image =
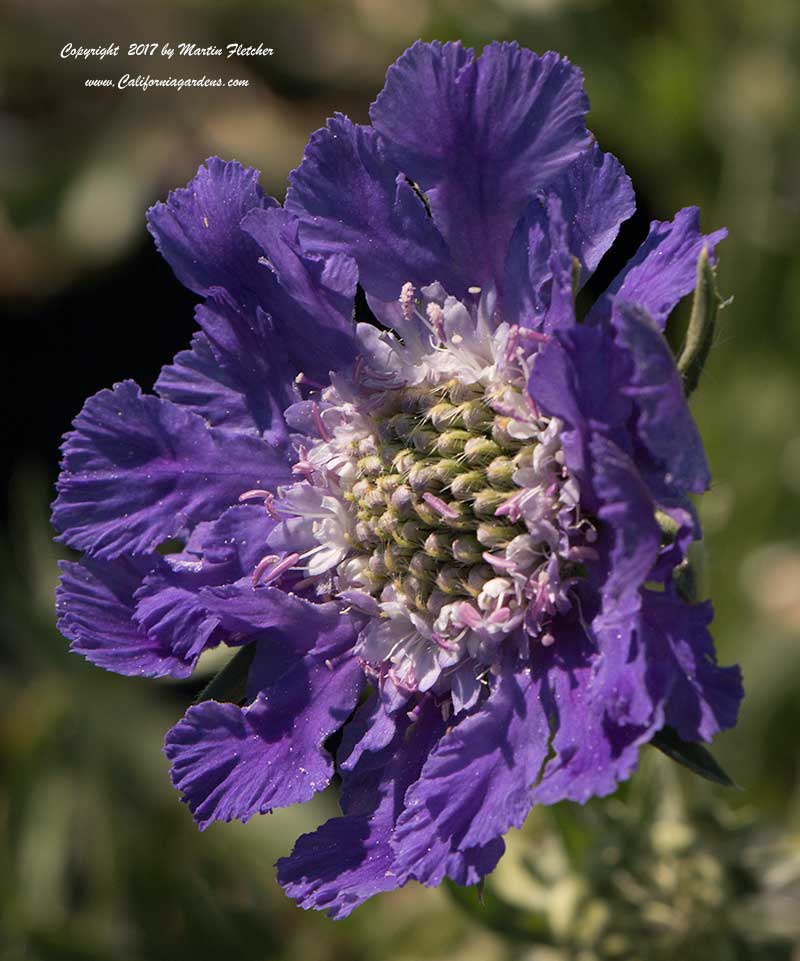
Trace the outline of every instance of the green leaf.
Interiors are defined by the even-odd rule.
[[[674,761],[686,767],[694,773],[714,783],[727,787],[739,788],[722,768],[707,749],[699,743],[683,741],[671,727],[665,727],[656,734],[651,743]]]
[[[211,680],[203,689],[197,697],[195,703],[207,700],[227,701],[235,703],[241,700],[245,694],[247,677],[255,652],[255,644],[251,643],[239,650]]]
[[[683,381],[685,394],[688,398],[697,387],[714,338],[717,311],[721,301],[716,284],[714,269],[711,264],[708,247],[704,247],[698,259],[697,270],[697,280],[691,313],[684,345],[677,363],[678,369]]]

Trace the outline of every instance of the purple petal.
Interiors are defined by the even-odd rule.
[[[635,429],[639,439],[662,468],[661,474],[666,483],[696,493],[704,492],[710,486],[710,475],[701,438],[686,403],[682,384],[669,346],[646,313],[639,308],[621,303],[612,320],[618,342],[628,350],[632,359],[632,367],[628,382],[623,388],[624,394],[633,400],[637,412]]]
[[[635,202],[633,186],[622,165],[611,153],[605,153],[596,145],[582,153],[557,179],[549,190],[561,199],[563,216],[568,226],[569,251],[580,260],[582,268],[580,281],[581,286],[595,270],[603,256],[616,239],[621,224],[635,212]]]
[[[240,504],[228,509],[216,520],[196,528],[196,550],[202,555],[204,563],[219,565],[226,563],[232,564],[230,582],[251,575],[254,568],[264,554],[267,537],[275,525],[275,521],[267,515],[262,505]],[[218,584],[225,583],[217,579]]]
[[[201,592],[201,600],[207,611],[219,618],[220,625],[228,634],[228,644],[257,641],[255,657],[250,669],[248,691],[251,698],[277,683],[281,675],[289,670],[294,663],[314,650],[320,659],[333,659],[352,647],[361,628],[362,618],[354,612],[343,614],[336,603],[315,603],[273,587],[253,587],[242,583],[220,587],[209,587]]]
[[[642,633],[651,670],[673,674],[673,679],[666,708],[665,723],[674,728],[682,739],[689,741],[703,740],[708,741],[720,730],[734,726],[743,692],[739,667],[719,667],[715,660],[713,642],[707,628],[713,616],[710,603],[688,605],[672,594],[645,591],[642,612]]]
[[[450,265],[445,243],[428,216],[423,202],[383,154],[375,130],[355,125],[338,113],[310,138],[301,166],[290,175],[291,185],[286,198],[286,209],[298,217],[300,242],[306,251],[330,255],[347,254],[358,264],[360,282],[367,291],[382,300],[391,301],[397,298],[403,283],[410,281],[419,287],[438,280],[457,292],[463,289]]]
[[[672,594],[644,590],[640,613],[624,622],[599,624],[594,644],[561,630],[553,650],[560,661],[547,666],[543,697],[554,720],[553,756],[533,796],[538,803],[553,803],[566,799],[583,802],[591,797],[607,795],[636,768],[639,747],[665,725],[673,726],[684,740],[709,740],[719,729],[734,726],[742,693],[739,668],[720,668],[716,664],[707,626],[711,618],[711,605],[687,605]]]
[[[614,437],[620,430],[627,437],[624,427],[632,408],[632,402],[622,391],[629,376],[630,358],[616,343],[606,327],[578,325],[571,328],[558,330],[535,356],[528,386],[529,392],[543,413],[561,418],[565,425],[562,439],[567,465],[580,481],[586,506],[592,511],[597,505],[592,501],[591,476],[587,466],[589,460],[588,443],[591,434],[598,431]]]
[[[555,194],[549,194],[547,198],[538,198],[528,205],[514,232],[505,266],[505,280],[503,300],[503,310],[509,321],[548,332],[557,327],[567,328],[575,324],[572,272],[572,255],[569,248],[567,225],[563,217],[561,201]]]
[[[612,442],[599,435],[594,437],[590,444],[593,461],[594,487],[600,501],[598,515],[611,542],[608,564],[609,572],[603,588],[603,614],[607,620],[625,619],[636,613],[640,605],[640,589],[652,570],[658,555],[661,539],[660,529],[655,520],[655,504],[633,461]]]
[[[146,574],[161,563],[160,557],[152,557],[122,558],[110,563],[86,557],[81,563],[61,562],[60,567],[62,574],[57,592],[58,629],[72,642],[69,648],[99,667],[124,675],[188,677],[191,673],[197,657],[174,651],[160,638],[150,634],[134,621],[134,594],[139,589]]]
[[[502,299],[507,319],[539,328],[556,326],[552,321],[544,325],[540,319],[550,305],[553,276],[558,278],[561,296],[568,302],[567,320],[572,323],[572,257],[577,257],[581,265],[581,285],[590,276],[618,233],[620,223],[632,214],[635,208],[631,183],[618,160],[595,147],[581,155],[558,177],[545,196],[537,197],[528,204],[514,231],[506,260]]]
[[[166,203],[158,203],[148,211],[148,228],[155,240],[157,247],[185,286],[204,297],[215,287],[224,287],[233,293],[252,290],[258,279],[258,248],[251,238],[240,229],[241,220],[250,209],[277,205],[275,200],[265,197],[258,184],[259,172],[251,168],[245,168],[235,161],[225,162],[213,156],[198,169],[197,176],[184,188],[171,192]]]
[[[236,502],[240,493],[253,488],[270,488],[291,478],[288,462],[257,436],[208,427],[199,416],[160,399],[145,395],[129,380],[90,398],[74,422],[74,430],[65,437],[63,462],[52,522],[62,532],[60,540],[72,547],[109,559],[126,552],[145,553],[201,520],[212,518]]]
[[[553,660],[543,671],[542,696],[555,730],[552,745],[555,755],[546,764],[542,778],[533,793],[534,802],[548,804],[567,799],[584,803],[592,796],[604,796],[613,792],[619,781],[626,779],[636,767],[639,747],[663,725],[664,685],[654,700],[649,694],[643,678],[647,667],[645,650],[638,640],[632,624],[612,626],[597,637],[603,654],[598,658],[594,646],[577,626],[559,631],[557,644],[551,648]]]
[[[276,334],[284,344],[294,371],[301,371],[313,380],[326,384],[331,370],[343,371],[354,360],[357,351],[352,318],[358,272],[354,260],[343,254],[333,254],[325,258],[304,254],[299,239],[299,220],[282,208],[252,211],[244,220],[242,226],[260,246],[262,253],[261,270],[271,270],[276,281],[268,302],[268,308]]]
[[[247,708],[209,701],[193,706],[167,736],[164,751],[172,763],[171,776],[202,830],[215,820],[247,820],[254,814],[305,801],[328,784],[333,772],[333,761],[323,748],[324,741],[340,728],[355,707],[363,686],[363,670],[347,650],[355,638],[351,637],[337,645],[327,644],[298,660],[270,686],[265,688]]]
[[[707,246],[711,251],[728,233],[724,228],[705,236],[699,229],[699,208],[687,207],[678,212],[672,222],[652,222],[648,236],[633,258],[609,286],[607,293],[613,295],[616,300],[634,303],[645,309],[663,330],[669,315],[678,302],[695,287],[697,262],[702,249]],[[608,299],[603,299],[592,311],[590,319],[608,310]]]
[[[482,705],[443,737],[431,753],[418,781],[407,791],[405,809],[398,822],[394,843],[398,865],[425,884],[437,885],[448,872],[456,871],[461,883],[473,884],[493,867],[503,850],[497,839],[511,826],[520,827],[532,805],[530,790],[547,755],[549,725],[530,673],[513,674],[509,669],[497,679],[494,689]]]
[[[263,434],[271,445],[286,445],[288,433],[283,417],[283,410],[299,398],[293,382],[294,373],[281,337],[277,335],[269,318],[256,306],[240,306],[225,290],[215,289],[195,314],[204,334],[194,338],[192,350],[178,354],[172,367],[163,368],[155,388],[161,396],[184,406],[205,418],[210,425],[255,431]]]
[[[345,751],[342,805],[347,816],[331,819],[314,832],[303,836],[297,841],[291,856],[278,860],[278,881],[303,909],[327,910],[330,917],[341,919],[374,894],[400,887],[409,875],[397,868],[390,838],[409,785],[417,779],[430,750],[444,729],[440,711],[429,700],[413,725],[407,715],[401,715],[396,725],[382,713],[381,700],[373,697],[357,710],[343,737],[350,742]],[[382,736],[373,736],[376,725]]]
[[[492,277],[501,283],[503,263],[515,223],[536,189],[549,183],[590,144],[584,120],[588,107],[580,71],[552,52],[540,57],[513,44],[490,44],[477,61],[457,43],[416,43],[387,72],[386,84],[370,111],[373,125],[387,143],[389,155],[400,170],[418,184],[426,194],[434,220],[449,244],[453,258],[471,284],[482,285]]]

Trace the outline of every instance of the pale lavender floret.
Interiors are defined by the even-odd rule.
[[[415,881],[474,884],[496,866],[508,828],[521,825],[531,805],[608,794],[636,768],[639,749],[667,724],[686,740],[705,740],[734,723],[742,693],[738,669],[717,667],[709,632],[710,604],[687,604],[676,592],[672,575],[700,528],[687,494],[707,489],[709,467],[662,329],[671,310],[694,287],[697,257],[725,234],[702,235],[694,207],[681,211],[671,223],[655,223],[637,254],[581,323],[576,322],[573,285],[589,278],[633,209],[632,187],[620,163],[593,143],[585,125],[587,103],[579,70],[553,53],[538,57],[512,44],[491,44],[479,59],[459,44],[419,43],[391,67],[365,127],[338,115],[312,137],[282,208],[260,191],[257,172],[212,157],[189,185],[149,212],[149,228],[178,278],[201,297],[196,338],[160,375],[153,398],[128,381],[89,400],[68,435],[53,518],[65,543],[87,553],[80,563],[64,563],[58,598],[59,626],[77,652],[99,666],[125,674],[188,677],[204,649],[221,643],[253,650],[245,698],[238,704],[207,701],[192,707],[166,737],[173,781],[201,827],[308,799],[340,774],[342,815],[299,839],[291,855],[278,861],[278,880],[300,905],[343,918],[370,896]],[[542,586],[509,636],[493,633],[513,616],[503,577],[519,576],[518,562],[487,550],[499,590],[497,609],[451,611],[473,647],[456,653],[436,630],[427,639],[442,646],[441,662],[419,655],[427,673],[408,682],[367,660],[366,626],[390,606],[348,581],[336,595],[337,568],[307,577],[322,521],[347,544],[333,509],[313,485],[320,445],[331,442],[347,415],[319,397],[333,376],[347,406],[404,382],[434,348],[491,363],[495,336],[505,352],[492,377],[519,361],[527,382],[523,416],[558,426],[559,462],[551,452],[544,494],[524,489],[497,516],[518,521],[525,510],[552,554],[536,571]],[[402,344],[352,319],[358,283],[379,320],[402,336]],[[439,490],[421,498],[445,523],[459,514]],[[673,543],[663,544],[655,510],[667,512],[680,525]],[[537,516],[560,490],[579,499]],[[165,558],[157,549],[176,536],[184,546]],[[561,575],[556,549],[581,568]],[[335,759],[325,744],[342,730]],[[408,510],[411,494],[400,491],[397,508]],[[499,394],[496,411],[515,412]]]

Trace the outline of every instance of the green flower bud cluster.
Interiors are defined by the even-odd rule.
[[[351,443],[356,476],[345,496],[355,520],[351,542],[356,551],[368,560],[362,578],[375,596],[390,582],[422,612],[435,613],[431,596],[434,590],[452,599],[477,597],[495,572],[483,559],[484,551],[502,548],[526,529],[523,523],[513,524],[495,516],[497,509],[518,490],[512,478],[517,468],[531,453],[533,442],[517,440],[508,433],[509,417],[497,415],[486,403],[482,386],[453,380],[435,388],[408,388],[389,394],[383,408],[372,416],[378,426],[375,434]]]

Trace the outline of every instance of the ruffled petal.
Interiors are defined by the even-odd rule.
[[[540,321],[550,303],[550,290],[554,275],[572,301],[573,257],[580,263],[579,287],[585,283],[615,239],[621,223],[633,213],[635,206],[632,184],[618,160],[595,146],[580,155],[555,181],[547,190],[528,204],[513,233],[505,263],[502,301],[505,319],[539,328],[549,326]]]
[[[424,204],[406,180],[384,156],[376,132],[370,128],[355,125],[338,113],[311,137],[301,164],[291,175],[285,206],[299,221],[299,239],[305,251],[329,255],[344,254],[353,258],[358,265],[360,282],[366,291],[385,301],[396,300],[405,281],[420,287],[439,279],[450,291],[461,292],[463,288],[443,240],[428,215]]]
[[[561,627],[550,664],[542,665],[541,694],[554,729],[552,744],[554,755],[546,764],[541,781],[532,793],[535,803],[551,804],[566,799],[584,803],[591,797],[609,795],[636,767],[639,749],[664,723],[663,701],[668,688],[662,677],[660,690],[651,693],[645,683],[648,667],[645,648],[639,640],[632,621],[600,629],[591,641],[579,626]]]
[[[631,413],[632,401],[622,392],[629,376],[630,358],[615,342],[608,329],[603,326],[576,325],[568,329],[559,329],[534,357],[528,391],[542,412],[560,418],[565,424],[562,440],[567,465],[581,483],[581,492],[587,509],[594,510],[597,506],[589,464],[588,442],[592,433],[601,432],[616,439]],[[619,442],[625,444],[625,432]]]
[[[535,802],[548,804],[567,799],[581,802],[611,793],[637,766],[639,748],[666,724],[672,726],[685,741],[708,740],[721,729],[734,726],[743,693],[739,668],[717,666],[707,626],[712,617],[709,604],[688,605],[671,593],[642,590],[639,614],[626,620],[602,616],[595,621],[596,630],[593,640],[563,631],[558,636],[558,661],[547,667],[542,693],[556,731],[553,740],[554,757],[547,763],[542,780],[534,792]]]
[[[181,283],[198,294],[205,296],[215,287],[224,287],[237,296],[252,290],[259,277],[257,266],[259,251],[252,239],[240,229],[241,220],[250,209],[277,205],[275,200],[265,197],[258,183],[259,172],[233,161],[225,162],[213,156],[200,167],[194,179],[184,188],[170,192],[166,203],[158,203],[148,211],[148,228],[159,250],[171,266]]]
[[[60,563],[61,577],[57,593],[58,628],[71,642],[70,648],[100,668],[125,675],[188,677],[197,659],[187,652],[174,651],[162,638],[150,633],[134,620],[134,596],[148,573],[159,566],[161,559],[155,555],[136,558],[120,558],[113,563],[85,557],[81,563],[65,562]]]
[[[480,707],[443,736],[424,765],[420,778],[407,792],[404,811],[398,822],[393,842],[399,866],[426,885],[438,885],[446,874],[456,871],[461,883],[472,884],[494,867],[503,850],[497,839],[510,827],[520,827],[531,807],[531,788],[547,755],[549,730],[548,721],[531,674],[506,671],[496,680],[493,691]]]
[[[505,277],[502,312],[507,321],[546,332],[558,327],[570,328],[575,322],[573,288],[573,266],[568,237],[568,226],[563,216],[561,199],[553,193],[531,201],[516,227],[505,264]]]
[[[679,301],[695,287],[697,262],[702,249],[707,246],[713,254],[714,246],[727,236],[727,230],[722,229],[708,235],[702,235],[699,225],[699,208],[687,207],[678,212],[672,222],[652,222],[648,236],[632,259],[609,286],[607,293],[619,301],[634,303],[645,309],[663,330],[668,317]],[[602,298],[590,314],[591,320],[608,312],[609,298]]]
[[[72,547],[109,559],[126,552],[137,554],[153,551],[163,540],[178,535],[197,522],[214,517],[233,504],[244,490],[271,487],[292,479],[287,458],[253,435],[208,427],[201,417],[164,400],[145,395],[129,380],[90,398],[74,422],[74,430],[65,437],[63,462],[52,523],[62,532],[60,540]]]
[[[622,392],[634,402],[636,413],[635,432],[639,440],[661,468],[661,473],[666,484],[696,493],[704,492],[710,486],[710,475],[701,438],[690,413],[676,365],[668,344],[646,312],[630,305],[620,304],[612,321],[618,342],[624,346],[631,358],[630,374]]]
[[[257,306],[240,306],[226,290],[216,289],[208,297],[204,305],[197,308],[196,317],[205,335],[194,339],[191,351],[178,354],[172,366],[163,369],[155,386],[160,396],[175,402],[200,415],[211,425],[254,431],[260,434],[273,446],[288,445],[288,432],[282,412],[299,398],[293,382],[293,374],[283,336],[276,332],[269,317]]]
[[[561,199],[563,217],[568,226],[568,243],[571,254],[579,259],[581,266],[580,286],[582,286],[595,270],[603,256],[616,239],[621,224],[633,214],[636,206],[633,186],[620,161],[610,153],[605,153],[595,144],[576,159],[556,180],[549,191]]]
[[[285,347],[291,368],[323,384],[328,382],[330,370],[343,371],[354,361],[357,351],[352,318],[358,271],[355,261],[345,254],[333,254],[327,257],[309,256],[300,247],[298,219],[282,208],[252,211],[244,220],[242,226],[257,242],[262,252],[261,267],[270,271],[277,282],[271,292],[268,307],[275,333]]]
[[[328,784],[333,772],[332,759],[323,748],[324,741],[344,724],[357,702],[365,681],[359,662],[348,653],[354,639],[353,635],[335,645],[326,642],[295,662],[270,686],[264,688],[247,708],[210,701],[192,707],[166,737],[165,752],[172,764],[170,776],[202,830],[215,820],[247,820],[255,814],[306,801]]]
[[[193,336],[189,350],[180,351],[174,358],[172,364],[162,368],[154,388],[161,397],[202,416],[212,426],[241,430],[258,431],[257,422],[235,377],[231,376],[220,363],[207,338],[203,333],[198,332]]]
[[[300,837],[290,856],[278,861],[278,881],[303,909],[326,910],[329,916],[338,919],[346,916],[356,907],[375,894],[397,888],[406,882],[408,874],[397,867],[390,839],[408,788],[418,777],[430,750],[445,729],[441,714],[430,700],[422,706],[413,723],[406,713],[399,716],[396,722],[384,713],[380,699],[374,696],[361,706],[345,731],[340,757],[344,754],[342,806],[346,816],[331,819],[314,832]]]
[[[263,507],[250,504],[239,504],[230,508],[214,521],[198,525],[187,545],[187,551],[190,547],[202,558],[204,566],[211,564],[218,568],[228,564],[229,582],[251,574],[258,561],[264,556],[267,537],[276,524]],[[221,579],[213,582],[219,584],[225,583]]]
[[[224,586],[201,589],[199,600],[207,612],[217,617],[229,644],[256,643],[255,652],[248,679],[248,698],[255,699],[259,693],[274,686],[295,662],[314,651],[317,657],[326,660],[335,659],[341,652],[352,648],[364,620],[353,611],[345,614],[335,602],[316,603],[267,585],[254,588],[247,582]]]
[[[739,705],[743,696],[741,673],[738,667],[719,667],[716,662],[712,639],[707,628],[713,616],[710,603],[688,605],[673,594],[647,591],[643,595],[642,630],[651,672],[659,671],[673,675],[664,722],[676,730],[679,736],[686,741],[709,740],[720,730],[732,727],[736,724]]]
[[[386,85],[369,112],[374,126],[386,143],[389,155],[399,169],[419,185],[427,198],[433,217],[470,284],[484,285],[490,278],[502,283],[504,258],[517,219],[537,188],[547,185],[591,143],[584,120],[588,105],[579,70],[553,52],[540,57],[514,44],[496,43],[487,46],[477,60],[458,43],[418,42],[407,50],[387,73]]]
[[[658,556],[661,540],[661,531],[655,520],[655,507],[651,495],[632,460],[612,442],[598,434],[590,443],[593,465],[594,486],[600,502],[598,517],[603,523],[598,547],[604,547],[608,540],[608,573],[603,586],[603,614],[606,619],[625,619],[636,613],[640,605],[640,589],[649,576]]]

